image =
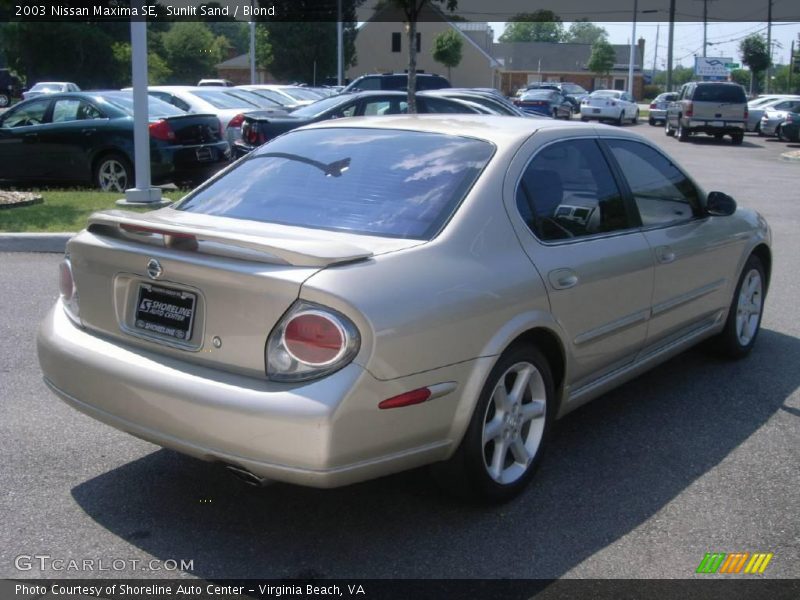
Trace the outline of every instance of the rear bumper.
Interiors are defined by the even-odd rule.
[[[705,120],[690,118],[683,121],[685,128],[692,133],[723,134],[744,133],[746,129],[746,123],[743,121]]]
[[[161,182],[185,178],[209,177],[229,164],[231,157],[231,150],[227,140],[211,144],[205,144],[201,146],[161,146],[154,150],[151,147],[151,162],[152,174],[154,181]]]
[[[666,109],[659,109],[650,109],[649,114],[649,119],[656,121],[664,121],[666,118]]]
[[[39,359],[47,386],[66,403],[98,420],[149,441],[201,459],[236,465],[265,478],[317,487],[336,487],[445,459],[452,450],[451,431],[457,405],[458,390],[420,405],[391,410],[378,410],[377,403],[405,391],[465,376],[470,365],[457,366],[390,381],[379,381],[355,363],[321,380],[290,385],[224,372],[136,349],[99,337],[71,323],[59,301],[41,324],[37,339]]]
[[[622,108],[603,108],[582,106],[580,112],[581,119],[598,120],[608,120],[612,119],[614,120],[618,119],[622,111]]]

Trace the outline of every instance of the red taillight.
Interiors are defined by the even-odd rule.
[[[657,108],[657,104],[654,102],[652,102],[649,106],[650,109],[654,109]]]
[[[228,123],[228,128],[236,128],[241,126],[244,121],[244,114],[239,114],[235,115]]]
[[[319,366],[331,364],[340,358],[346,347],[346,335],[342,327],[330,317],[322,313],[312,312],[305,312],[291,319],[286,325],[284,333],[284,345],[291,356],[295,359],[308,365]]]
[[[691,117],[693,116],[693,103],[691,102],[687,102],[685,106],[684,112],[684,116]]]
[[[749,116],[749,109],[746,107],[744,110],[744,119],[747,120]]]
[[[74,281],[71,268],[70,260],[66,259],[59,264],[59,288],[60,294],[63,300],[68,301],[72,299],[75,290]]]
[[[168,121],[162,119],[149,125],[149,131],[152,138],[164,141],[174,141],[176,137]]]
[[[380,409],[388,409],[408,406],[425,402],[431,397],[431,390],[427,388],[421,388],[416,390],[410,391],[388,399],[381,401],[378,405]]]
[[[794,122],[794,120],[792,114],[788,114],[784,121],[784,124],[793,124]]]

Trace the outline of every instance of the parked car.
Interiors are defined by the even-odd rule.
[[[545,89],[535,89],[526,92],[514,101],[517,107],[524,111],[552,117],[570,119],[573,112],[573,107],[571,102],[559,92],[555,90]]]
[[[648,122],[650,126],[663,125],[666,118],[666,111],[669,104],[677,99],[678,93],[661,93],[649,104],[649,115]]]
[[[382,74],[369,74],[358,77],[344,88],[343,93],[348,93],[362,91],[400,91],[408,89],[408,73],[384,73]],[[452,87],[447,79],[438,75],[417,71],[416,76],[416,91]]]
[[[21,102],[0,115],[0,179],[18,182],[62,182],[93,185],[104,191],[122,192],[134,184],[133,99],[130,92],[115,91],[111,92],[84,92],[51,94]],[[222,137],[218,120],[214,115],[189,114],[154,98],[149,98],[149,119],[151,174],[154,183],[186,183],[194,185],[206,179],[230,160],[230,146]]]
[[[10,70],[5,68],[0,68],[0,108],[5,108],[11,104],[12,100],[21,97],[22,89],[22,85],[20,79],[16,76],[11,74]]]
[[[779,139],[795,143],[800,142],[800,105],[796,105],[785,117],[778,132]]]
[[[306,100],[300,101],[291,96],[272,88],[273,87],[262,84],[256,84],[254,85],[248,85],[238,86],[234,89],[240,89],[245,90],[277,103],[286,111],[291,111],[297,108],[313,103]]]
[[[23,99],[29,99],[48,94],[64,92],[77,92],[81,91],[79,86],[77,84],[70,82],[39,82],[28,90],[22,93]]]
[[[230,89],[225,87],[167,86],[150,86],[147,93],[188,113],[213,114],[217,116],[227,141],[232,144],[241,137],[241,124],[245,114],[259,110],[263,110],[254,101],[234,96],[229,93]]]
[[[510,116],[516,116],[531,117],[532,115],[522,110],[498,93],[487,91],[483,89],[461,88],[444,88],[435,90],[426,90],[418,93],[425,98],[425,96],[449,98],[478,104],[488,109],[494,114]]]
[[[235,84],[231,81],[227,79],[202,79],[198,82],[197,87],[201,86],[228,87],[233,87]]]
[[[733,144],[742,144],[748,116],[748,107],[744,89],[740,84],[721,82],[689,82],[682,86],[677,100],[668,106],[664,132],[669,136],[676,136],[679,141],[686,142],[692,134],[705,133],[720,141],[726,134],[731,137]]]
[[[781,111],[785,111],[798,101],[800,101],[800,96],[792,95],[786,95],[768,99],[764,102],[760,102],[755,106],[751,103],[748,104],[748,110],[747,131],[761,133],[761,119],[767,109],[771,109]]]
[[[553,89],[559,91],[569,100],[573,107],[573,113],[579,113],[582,100],[589,96],[589,92],[579,85],[571,82],[540,82],[527,85],[526,91],[537,89]]]
[[[451,114],[332,120],[289,132],[260,148],[171,207],[145,213],[114,211],[93,214],[86,230],[72,239],[60,267],[60,297],[40,325],[36,346],[45,382],[60,399],[95,419],[149,441],[226,467],[255,485],[269,479],[316,487],[341,486],[432,463],[447,487],[486,500],[504,500],[520,492],[533,477],[554,419],[707,338],[728,356],[744,358],[756,343],[770,276],[771,234],[765,219],[719,191],[707,193],[659,147],[627,130],[551,120]]]
[[[300,108],[287,115],[246,115],[242,124],[242,139],[235,142],[233,152],[236,157],[240,157],[250,152],[256,147],[288,131],[311,123],[347,117],[400,115],[407,112],[407,93],[396,91],[378,92],[347,93],[321,100],[314,104]],[[488,114],[489,110],[475,103],[448,98],[417,95],[417,109],[419,113],[453,113]]]
[[[639,115],[639,109],[632,96],[626,92],[617,90],[599,90],[593,92],[581,102],[580,112],[581,120],[585,122],[590,120],[609,121],[622,125],[625,120],[630,119],[631,123],[637,124]]]
[[[766,136],[776,136],[780,137],[783,123],[787,117],[792,112],[797,112],[797,109],[800,105],[800,101],[788,102],[781,110],[776,107],[766,109],[762,117],[760,125],[760,132]]]

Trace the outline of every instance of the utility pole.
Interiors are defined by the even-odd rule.
[[[342,6],[342,0],[338,0],[337,3],[337,85],[340,86],[344,85],[343,64],[343,39]]]
[[[250,37],[249,46],[250,80],[251,85],[257,84],[256,77],[255,41],[255,23],[252,16],[249,25],[249,33]],[[254,4],[254,0],[251,0],[251,16],[254,12],[253,8]]]
[[[708,0],[703,0],[703,45],[702,56],[705,58],[707,54],[707,21],[708,17],[707,12],[707,4]]]
[[[765,88],[764,86],[765,93],[769,93],[770,91],[771,68],[772,62],[772,43],[771,39],[772,21],[772,8],[773,0],[768,0],[768,20],[767,43],[769,62],[766,70],[765,83]]]
[[[794,58],[794,40],[792,40],[790,54],[788,74],[788,87],[787,91],[790,95],[792,92],[792,77],[795,63]]]
[[[672,74],[673,54],[674,32],[675,8],[676,0],[670,0],[669,17],[668,55],[667,62],[667,67],[666,90],[668,92],[672,91]]]
[[[634,72],[634,63],[637,46],[636,43],[636,30],[638,6],[638,0],[634,0],[634,7],[631,40],[629,55],[628,84],[628,93],[632,96],[634,96],[634,84],[633,80]]]
[[[658,46],[659,40],[660,24],[657,24],[657,31],[655,43],[654,52],[653,66],[652,75],[653,83],[655,83],[655,79],[657,66]]]

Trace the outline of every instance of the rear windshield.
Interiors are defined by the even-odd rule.
[[[190,92],[193,95],[207,102],[217,109],[228,109],[249,108],[258,107],[255,103],[236,97],[227,94],[223,91],[214,91],[198,89]]]
[[[318,229],[409,239],[431,239],[445,224],[469,190],[493,154],[494,146],[484,141],[441,134],[378,129],[333,128],[292,132],[264,145],[222,177],[183,200],[176,208],[190,212]]]
[[[696,101],[729,102],[730,103],[746,103],[746,99],[744,91],[740,86],[728,85],[718,85],[706,86],[700,85],[696,89],[692,99]]]
[[[153,96],[148,96],[148,108],[149,118],[156,118],[185,115],[186,112]],[[132,92],[128,91],[122,91],[118,92],[107,92],[101,95],[104,100],[115,106],[130,115],[134,115],[134,105]]]

